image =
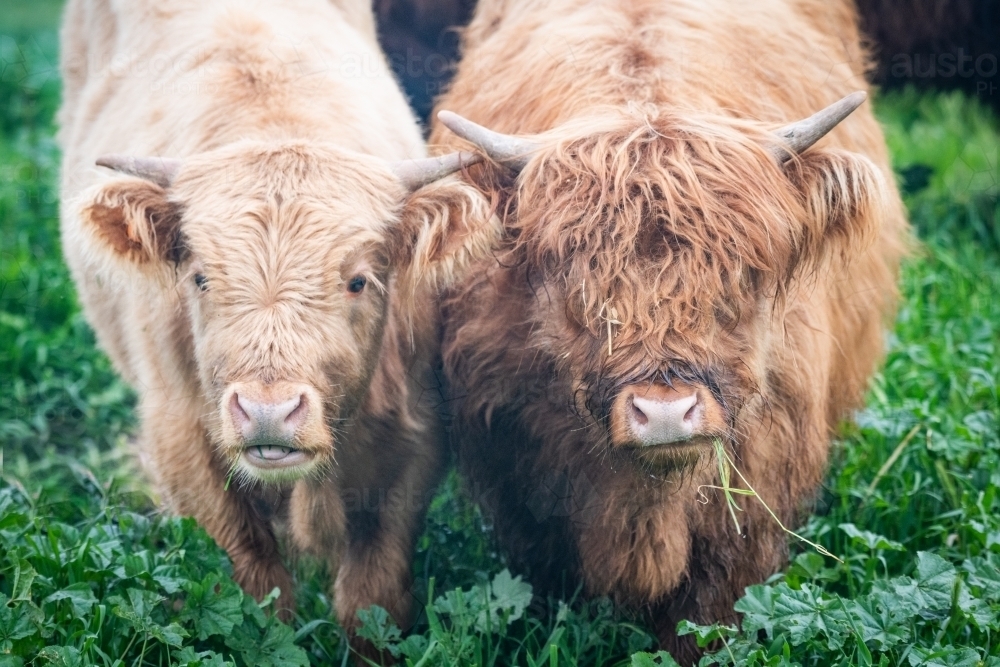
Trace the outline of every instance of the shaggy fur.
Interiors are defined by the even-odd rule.
[[[419,130],[376,47],[370,6],[363,2],[233,2],[73,0],[63,31],[66,102],[61,114],[63,162],[63,246],[89,320],[115,366],[139,393],[141,457],[168,511],[194,516],[232,557],[236,579],[258,599],[280,585],[280,606],[292,608],[293,584],[279,552],[273,521],[287,518],[294,544],[328,558],[336,574],[335,595],[338,618],[351,631],[361,607],[382,604],[403,625],[409,616],[409,562],[416,533],[441,470],[440,434],[425,388],[431,386],[437,331],[430,305],[434,291],[456,277],[472,258],[485,254],[497,232],[486,202],[473,188],[454,179],[438,182],[408,196],[386,162],[424,155]],[[294,436],[311,463],[291,475],[267,475],[246,465],[243,445],[229,418],[235,387],[250,387],[262,395],[290,386],[302,387],[309,416]],[[179,157],[184,164],[169,188],[131,177],[112,177],[92,165],[106,153]],[[368,280],[361,292],[347,289],[354,276]]]
[[[786,525],[794,525],[808,507],[823,475],[832,431],[860,401],[868,378],[881,358],[884,327],[895,309],[895,277],[908,232],[880,130],[867,104],[803,156],[780,167],[768,152],[773,128],[804,117],[864,86],[866,62],[849,2],[765,0],[752,7],[730,0],[558,0],[544,5],[526,0],[482,0],[464,38],[464,57],[451,90],[438,104],[495,130],[535,137],[541,147],[517,178],[494,164],[469,171],[479,188],[499,198],[506,232],[498,252],[444,299],[444,365],[451,395],[453,444],[470,490],[496,524],[496,535],[512,562],[543,591],[571,592],[576,584],[648,615],[664,647],[689,664],[699,653],[692,641],[674,635],[678,620],[733,622],[733,604],[745,588],[779,569],[787,556],[786,537],[758,502],[745,500],[737,532],[720,495],[704,486],[720,483],[710,441],[648,450],[612,447],[608,412],[623,387],[679,381],[709,389],[731,423],[725,444],[745,476]],[[442,127],[435,127],[431,142],[441,147],[463,145]]]
[[[862,31],[874,55],[871,80],[880,86],[897,87],[912,85],[946,90],[961,89],[1000,110],[1000,72],[994,70],[995,58],[1000,58],[1000,3],[995,0],[857,0]],[[442,67],[443,63],[453,64],[457,59],[455,28],[467,25],[474,2],[470,0],[376,0],[379,38],[414,108],[423,120],[428,116],[433,98],[445,90],[453,72]],[[977,72],[975,63],[985,56]]]

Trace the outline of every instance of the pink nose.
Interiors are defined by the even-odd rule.
[[[229,408],[234,425],[248,446],[259,445],[290,445],[294,442],[296,432],[308,415],[308,403],[304,393],[269,401],[257,400],[238,393],[232,393]]]
[[[726,422],[724,410],[705,387],[688,385],[675,381],[674,386],[643,383],[624,387],[614,401],[610,416],[612,443],[618,445],[646,447],[679,443],[701,436],[712,436],[726,432]]]
[[[628,417],[628,426],[637,444],[645,446],[674,443],[690,439],[699,429],[703,411],[698,410],[698,393],[693,394],[671,400],[633,396],[631,407]]]

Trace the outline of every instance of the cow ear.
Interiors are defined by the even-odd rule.
[[[476,188],[456,178],[448,178],[433,183],[413,193],[403,207],[392,259],[398,270],[398,284],[405,293],[412,293],[420,288],[442,289],[462,279],[465,272],[473,262],[491,254],[501,235],[501,225],[492,203]]]
[[[813,262],[834,251],[848,260],[865,250],[875,239],[881,226],[888,216],[892,200],[891,192],[885,174],[870,160],[861,154],[838,150],[812,150],[784,164],[785,172],[801,195],[805,210],[805,225],[802,248]]]
[[[148,264],[157,260],[178,259],[180,214],[179,205],[169,200],[165,189],[154,183],[136,178],[121,178],[108,182],[89,191],[83,196],[79,209],[84,230],[106,250],[118,257],[137,264]]]

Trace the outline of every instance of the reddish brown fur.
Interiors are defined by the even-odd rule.
[[[590,595],[609,595],[625,606],[648,613],[663,645],[690,663],[697,647],[673,633],[679,619],[733,622],[733,604],[744,588],[774,573],[786,559],[786,537],[758,502],[745,501],[738,535],[719,494],[702,487],[720,483],[710,446],[642,450],[612,447],[607,414],[621,387],[678,381],[710,389],[728,415],[726,445],[742,471],[787,526],[796,524],[822,479],[832,431],[860,401],[868,378],[881,358],[884,326],[894,311],[895,277],[907,229],[879,127],[865,105],[819,145],[782,167],[771,157],[772,129],[810,114],[864,85],[865,63],[850,2],[765,0],[749,7],[731,0],[598,0],[558,0],[544,5],[526,0],[482,0],[464,38],[464,56],[451,91],[438,104],[498,131],[537,135],[541,147],[516,180],[497,166],[472,170],[479,187],[500,198],[507,234],[496,259],[482,261],[472,279],[445,298],[445,370],[454,400],[453,437],[461,468],[515,566],[528,571],[539,589],[570,592],[579,580]],[[462,144],[439,125],[431,141],[442,146]]]

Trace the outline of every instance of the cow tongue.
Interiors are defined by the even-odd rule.
[[[271,461],[280,460],[285,458],[294,451],[292,448],[276,445],[259,445],[251,448],[258,458]]]

